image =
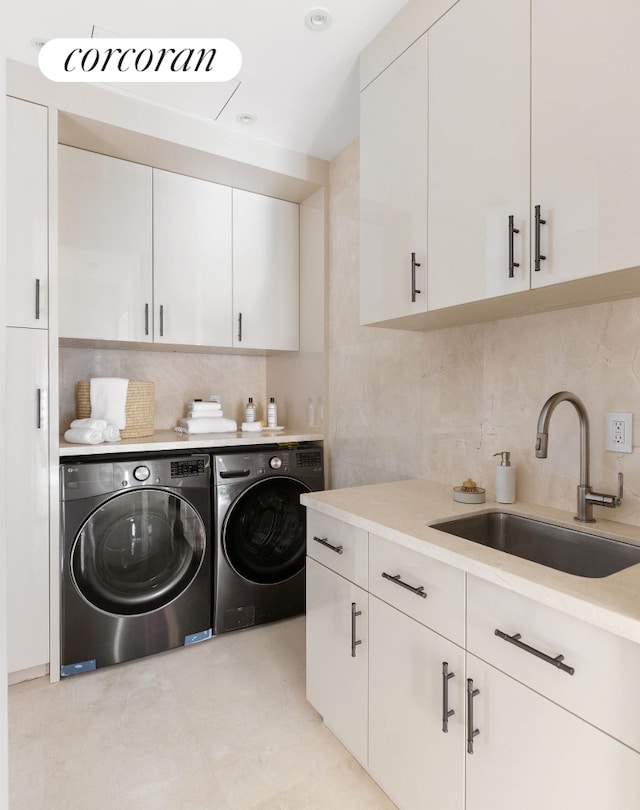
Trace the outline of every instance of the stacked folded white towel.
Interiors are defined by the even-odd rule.
[[[105,442],[115,442],[120,440],[120,434],[119,429],[116,425],[110,424],[105,420],[92,418],[74,420],[70,423],[70,427],[64,434],[64,440],[70,443],[89,444],[97,444]]]
[[[187,405],[188,417],[180,419],[175,431],[179,433],[193,434],[219,432],[237,432],[237,424],[235,420],[224,417],[221,402],[213,401],[194,400]]]

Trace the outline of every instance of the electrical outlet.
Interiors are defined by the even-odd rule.
[[[607,413],[605,421],[605,449],[610,451],[632,453],[632,413]]]

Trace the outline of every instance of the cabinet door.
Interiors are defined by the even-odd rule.
[[[284,350],[299,350],[299,208],[297,204],[249,192],[233,189],[233,300],[234,316],[233,345],[242,348]]]
[[[532,275],[536,287],[640,265],[640,229],[637,224],[640,207],[640,108],[637,102],[640,65],[638,34],[640,27],[640,4],[631,0],[611,0],[604,8],[576,0],[535,0],[532,7],[532,204],[541,206],[541,216],[547,223],[541,227],[541,252],[546,258]]]
[[[630,809],[640,806],[640,755],[477,658],[467,655],[467,673],[479,691],[473,702],[473,727],[479,731],[473,742],[473,753],[467,755],[466,767],[467,779],[466,810],[514,810],[539,810],[543,808],[580,808],[584,810],[600,810],[611,807]]]
[[[194,178],[153,169],[153,251],[154,311],[154,342],[214,346],[232,346],[232,299],[231,188]]]
[[[427,78],[428,40],[425,34],[363,90],[360,97],[360,323],[367,324],[426,311],[427,303],[426,287],[427,237],[427,147],[428,97]],[[412,275],[412,253],[418,265]]]
[[[427,806],[447,810],[461,810],[464,806],[464,774],[465,686],[463,650],[375,597],[369,597],[369,772],[402,810],[421,810]],[[447,733],[443,729],[445,694],[443,687],[443,666],[454,676],[447,680],[446,691],[449,709],[455,712],[448,718]]]
[[[149,167],[65,146],[59,146],[59,269],[60,337],[130,341],[152,341],[152,171]]]
[[[322,716],[326,725],[364,766],[367,762],[368,641],[368,595],[365,591],[312,559],[307,557],[306,575],[307,579],[306,642],[307,699]]]
[[[529,219],[530,125],[529,102],[530,44],[529,0],[461,0],[429,31],[429,216],[428,239],[428,309],[433,310],[529,289]],[[513,244],[513,265],[510,269],[510,240]],[[517,233],[510,232],[509,216]]]
[[[48,323],[48,108],[13,98],[7,98],[7,299],[10,303],[6,311],[7,325],[47,329]]]
[[[7,578],[8,672],[16,672],[45,664],[49,661],[49,521],[48,404],[48,333],[44,330],[24,328],[6,328],[6,354],[7,358],[6,383],[7,398],[5,439],[7,471],[6,516]]]

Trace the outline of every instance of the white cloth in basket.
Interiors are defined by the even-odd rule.
[[[124,429],[126,425],[126,407],[127,393],[129,380],[124,378],[108,378],[90,378],[91,419],[102,419],[120,429]]]

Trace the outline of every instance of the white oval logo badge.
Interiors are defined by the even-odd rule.
[[[242,66],[242,55],[237,45],[230,40],[214,38],[196,39],[174,38],[58,38],[46,42],[40,50],[38,60],[40,70],[46,78],[58,82],[225,82],[235,77]]]

